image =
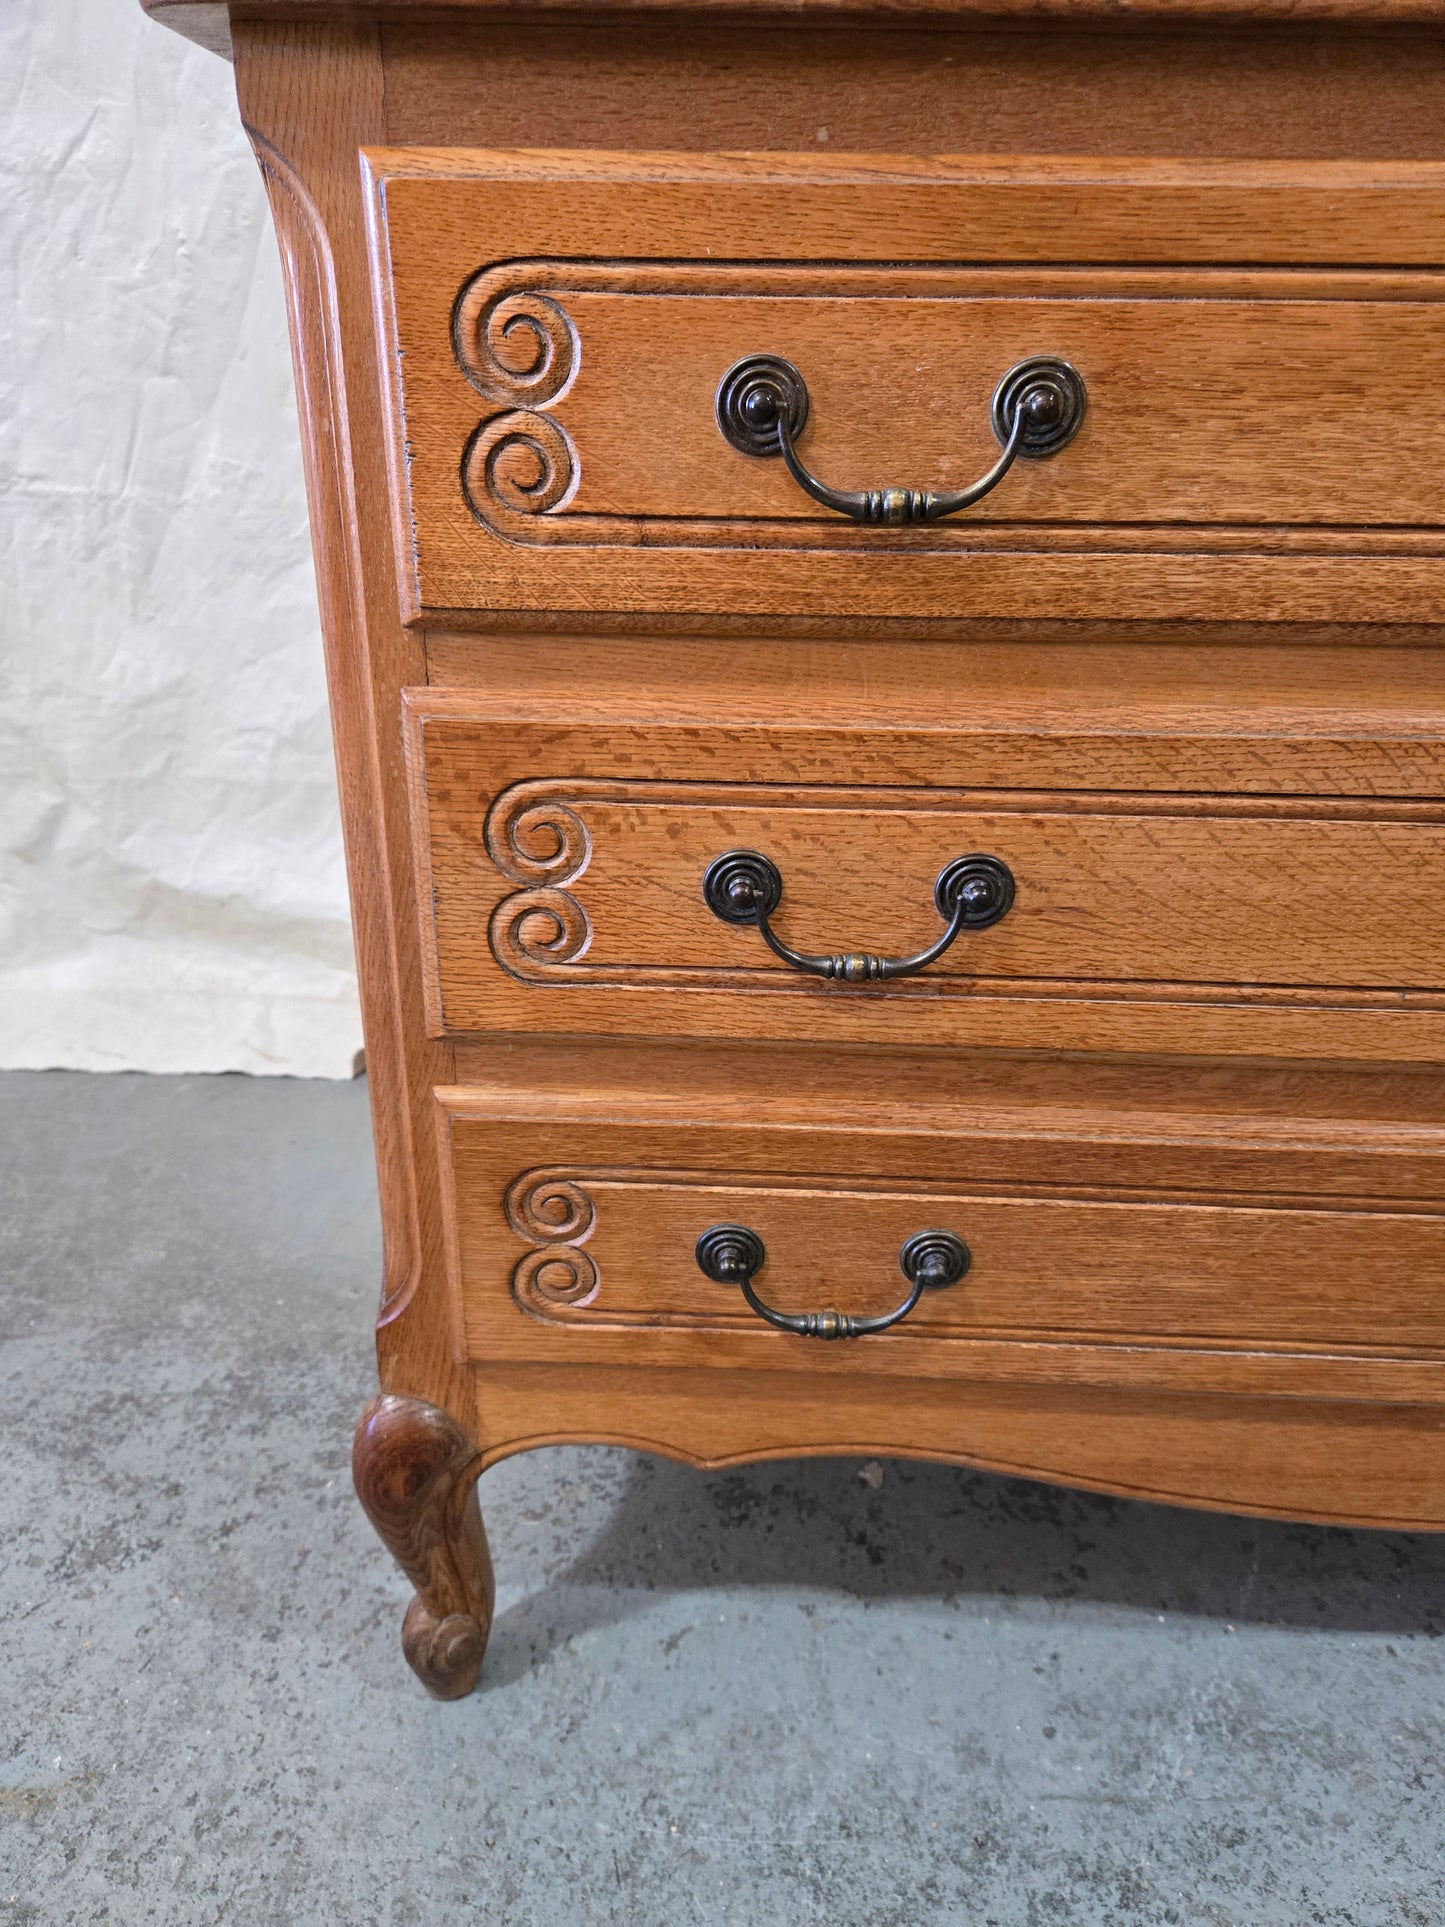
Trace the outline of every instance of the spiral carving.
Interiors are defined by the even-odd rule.
[[[575,492],[579,477],[578,461],[571,439],[552,417],[529,411],[515,411],[485,420],[471,436],[462,459],[462,484],[467,503],[479,520],[487,523],[490,509],[500,508],[524,516],[538,516],[565,506]]]
[[[518,972],[529,966],[551,967],[568,963],[585,953],[591,941],[591,925],[583,908],[575,898],[560,889],[543,888],[518,893],[500,902],[492,914],[489,933],[492,952],[503,968]]]
[[[508,1189],[503,1207],[512,1230],[538,1247],[524,1254],[512,1271],[512,1289],[519,1305],[537,1315],[546,1316],[552,1308],[590,1305],[600,1289],[600,1273],[594,1258],[580,1247],[596,1227],[596,1210],[592,1198],[577,1181],[556,1173],[533,1170],[516,1179]]]
[[[587,1192],[575,1181],[554,1174],[531,1172],[519,1178],[508,1189],[504,1207],[509,1226],[525,1239],[581,1243],[589,1236],[596,1223],[595,1205]]]
[[[488,814],[484,834],[487,852],[497,867],[508,879],[530,885],[553,886],[570,882],[584,871],[592,849],[589,834],[580,817],[566,805],[551,800],[529,803],[515,791],[502,796]]]
[[[488,1627],[469,1613],[453,1613],[437,1619],[420,1596],[414,1596],[404,1617],[402,1633],[403,1656],[434,1697],[442,1699],[459,1698],[472,1689],[479,1674],[486,1647]]]
[[[513,1294],[523,1308],[545,1313],[548,1308],[563,1306],[580,1307],[592,1303],[600,1288],[600,1274],[594,1261],[585,1250],[569,1245],[558,1244],[545,1246],[527,1253],[514,1268],[512,1279]]]
[[[463,288],[453,311],[453,344],[458,363],[470,382],[488,399],[507,406],[542,407],[557,399],[572,381],[580,358],[580,345],[575,328],[558,303],[534,291],[497,289],[494,272],[480,274]]]

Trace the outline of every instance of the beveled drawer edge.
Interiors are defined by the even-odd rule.
[[[593,225],[588,196],[611,196],[608,260],[674,253],[659,244],[652,200],[735,185],[757,197],[763,223],[823,222],[822,233],[836,232],[840,209],[866,224],[860,199],[907,183],[913,196],[951,192],[966,203],[963,228],[952,218],[881,250],[888,258],[1065,261],[1208,265],[1212,262],[1437,270],[1445,169],[1440,162],[1200,162],[1042,156],[1001,158],[637,153],[366,147],[374,300],[389,362],[391,414],[402,409],[397,352],[410,324],[395,292],[405,281],[390,226],[389,198],[493,188],[494,198],[543,197],[515,229],[477,240],[477,258],[436,263],[456,288],[486,262],[503,263],[535,248],[541,257],[577,258]],[[815,581],[800,585],[791,551],[754,557],[741,581],[736,566],[706,546],[674,561],[653,544],[583,542],[565,573],[512,535],[487,540],[494,553],[472,556],[476,520],[460,501],[452,463],[434,481],[462,519],[441,516],[437,555],[416,537],[432,529],[440,497],[411,509],[414,483],[401,427],[390,431],[392,504],[406,622],[444,610],[634,611],[688,617],[700,612],[877,617],[890,597],[913,617],[1041,615],[1092,619],[1134,604],[1138,615],[1220,622],[1251,614],[1260,619],[1431,619],[1439,607],[1445,557],[1357,554],[1358,532],[1345,531],[1342,551],[1293,558],[1250,550],[1242,557],[1086,548],[1073,555],[974,552],[961,579],[951,555],[862,553],[815,559]],[[748,225],[716,233],[713,255],[735,257],[759,224],[756,209]],[[569,188],[582,213],[552,234],[559,194],[547,185]],[[800,260],[818,255],[812,231],[796,243]],[[554,459],[533,439],[544,468]]]
[[[906,1378],[1095,1387],[1362,1404],[1445,1405],[1445,1358],[1424,1352],[1391,1356],[1345,1347],[1254,1343],[1231,1346],[1225,1341],[1084,1341],[1072,1338],[933,1336],[889,1352],[885,1371]],[[462,1367],[508,1361],[477,1358],[468,1344],[452,1127],[471,1114],[495,1123],[499,1114],[474,1090],[434,1089],[454,1361]],[[699,1370],[693,1333],[653,1328],[583,1328],[558,1322],[551,1328],[558,1344],[557,1365],[636,1366],[639,1337],[646,1330],[649,1369]],[[722,1333],[710,1331],[708,1369],[787,1369],[760,1347],[775,1346],[778,1335],[763,1330]],[[848,1346],[820,1346],[805,1346],[794,1369],[844,1377],[865,1368],[870,1378],[885,1368],[877,1358],[851,1359]],[[1268,1193],[1239,1193],[1236,1200],[1244,1207],[1270,1207]],[[1410,1215],[1445,1216],[1445,1205]],[[1309,1209],[1332,1209],[1336,1200],[1319,1200]],[[568,1341],[585,1340],[585,1354],[577,1352]]]
[[[412,851],[424,1018],[427,1036],[435,1040],[446,1036],[435,913],[435,889],[427,791],[424,732],[429,713],[427,690],[406,689],[401,692],[400,713],[409,836]]]

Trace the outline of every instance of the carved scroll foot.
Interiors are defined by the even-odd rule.
[[[418,1400],[383,1393],[368,1406],[358,1426],[353,1447],[353,1478],[360,1501],[382,1540],[417,1590],[403,1622],[402,1645],[406,1659],[433,1697],[457,1699],[472,1691],[480,1672],[492,1615],[495,1580],[475,1489],[481,1457],[454,1420],[440,1409]]]

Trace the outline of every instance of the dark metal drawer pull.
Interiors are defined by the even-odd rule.
[[[975,853],[954,859],[937,875],[933,902],[948,926],[934,943],[912,956],[888,958],[869,953],[806,954],[791,949],[772,930],[769,919],[781,900],[783,886],[780,872],[766,855],[740,848],[721,855],[710,864],[702,880],[705,903],[720,920],[737,925],[755,924],[772,951],[793,968],[828,979],[856,983],[892,979],[917,973],[941,957],[964,929],[983,929],[1003,918],[1014,901],[1015,883],[1009,867],[996,857]]]
[[[912,1235],[899,1250],[899,1266],[910,1288],[906,1296],[893,1310],[875,1317],[861,1318],[831,1310],[792,1314],[778,1311],[758,1298],[751,1282],[767,1261],[763,1242],[751,1228],[736,1224],[718,1224],[703,1232],[694,1251],[699,1269],[712,1281],[739,1287],[752,1310],[774,1327],[801,1336],[828,1339],[863,1337],[881,1332],[903,1320],[915,1307],[924,1289],[942,1289],[957,1283],[969,1269],[972,1256],[963,1240],[950,1231],[931,1230]]]
[[[1017,457],[1042,460],[1060,451],[1079,430],[1088,400],[1083,379],[1068,362],[1052,357],[1033,357],[1018,363],[1006,373],[993,394],[991,414],[994,431],[1003,448],[998,460],[982,477],[964,489],[944,493],[897,486],[863,490],[833,489],[811,474],[797,454],[796,444],[808,421],[810,394],[796,366],[774,355],[752,355],[734,365],[721,380],[715,402],[718,427],[732,447],[749,456],[772,457],[780,454],[798,485],[825,507],[863,523],[896,526],[933,522],[968,508],[990,493],[1005,477]]]

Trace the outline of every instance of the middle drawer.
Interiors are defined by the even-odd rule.
[[[431,1028],[438,1035],[487,1030],[766,1038],[1435,1060],[1445,1053],[1445,822],[1438,746],[1425,739],[1349,743],[1350,771],[1394,795],[1300,794],[1330,785],[1329,745],[1300,736],[1240,743],[1100,735],[1072,752],[1082,783],[1040,784],[1039,739],[982,737],[976,729],[848,729],[797,724],[563,723],[488,716],[465,693],[415,692],[408,708]],[[1192,790],[1160,784],[1192,758]],[[1226,793],[1244,774],[1278,793]],[[1068,740],[1051,735],[1049,752],[1067,766]]]

